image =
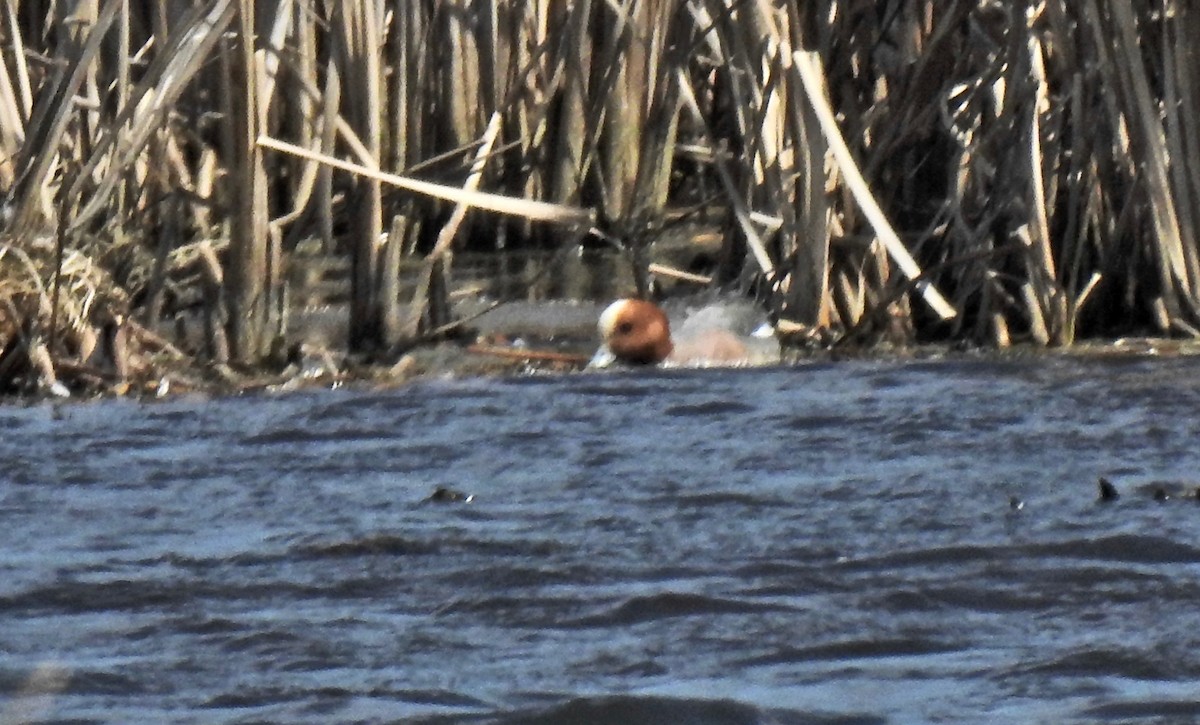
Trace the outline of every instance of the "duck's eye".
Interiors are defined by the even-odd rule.
[[[632,323],[627,321],[623,321],[616,326],[617,333],[623,335],[631,333],[633,331],[634,327]]]

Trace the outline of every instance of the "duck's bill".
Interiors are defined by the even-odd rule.
[[[588,368],[605,368],[611,366],[616,362],[616,358],[610,350],[605,346],[601,346],[594,355],[587,365]]]

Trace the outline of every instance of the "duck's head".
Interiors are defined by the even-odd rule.
[[[605,309],[599,319],[599,331],[604,344],[615,359],[628,364],[653,365],[662,362],[671,354],[673,347],[667,315],[656,305],[647,301],[635,299],[621,299],[614,302]]]

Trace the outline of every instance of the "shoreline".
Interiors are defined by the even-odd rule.
[[[46,402],[61,404],[123,399],[151,402],[194,396],[203,399],[256,395],[277,395],[347,388],[385,391],[436,380],[506,378],[551,375],[637,373],[637,368],[587,369],[586,361],[597,344],[594,339],[580,338],[506,342],[481,343],[482,337],[472,340],[448,340],[420,346],[401,355],[394,363],[369,362],[326,348],[309,348],[302,358],[276,370],[239,371],[228,365],[183,361],[157,364],[155,375],[72,391],[69,396],[56,395],[44,387],[34,392],[0,395],[0,405],[34,405]],[[862,361],[897,362],[1027,362],[1073,358],[1108,359],[1146,359],[1200,356],[1200,341],[1138,336],[1081,342],[1067,347],[1049,348],[1031,343],[1001,349],[977,347],[964,349],[948,344],[931,344],[902,347],[879,345],[869,348],[811,349],[785,346],[780,362],[764,365],[657,368],[676,371],[800,368],[810,364]]]

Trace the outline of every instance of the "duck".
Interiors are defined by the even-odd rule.
[[[645,299],[623,298],[610,303],[599,316],[598,327],[603,346],[592,360],[593,367],[602,367],[615,362],[636,366],[727,366],[767,364],[779,361],[779,345],[773,330],[756,307],[746,301],[712,301],[683,310],[673,336],[671,318],[659,305]]]

